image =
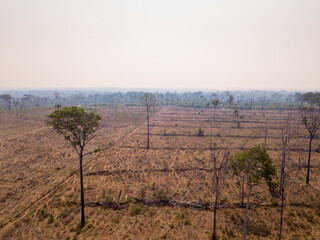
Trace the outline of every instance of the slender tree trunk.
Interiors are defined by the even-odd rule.
[[[250,183],[250,187],[249,192],[247,197],[247,201],[245,213],[244,225],[243,229],[244,229],[243,239],[246,240],[246,232],[247,218],[249,206],[249,202],[253,186]]]
[[[285,169],[285,165],[286,151],[287,150],[283,149],[282,156],[282,163],[281,170],[280,181],[279,194],[281,194],[283,190],[284,179]]]
[[[81,150],[79,162],[80,162],[80,177],[81,193],[81,226],[84,227],[85,225],[85,214],[84,210],[85,206],[84,201],[84,196],[83,179],[83,172],[82,163],[83,155],[82,157],[82,152]]]
[[[147,149],[149,149],[149,113],[147,113]]]
[[[310,136],[309,146],[308,159],[307,172],[307,176],[306,183],[309,184],[309,173],[310,169],[311,153],[311,146],[313,138],[314,137]]]
[[[244,180],[245,176],[244,174],[243,176],[242,185],[241,200],[241,205],[243,208],[244,204],[244,184],[245,178]]]
[[[285,175],[285,167],[286,153],[286,149],[284,146],[283,150],[282,161],[281,173],[280,180],[280,186],[279,191],[281,198],[281,203],[280,220],[280,227],[279,236],[279,240],[281,240],[282,235],[283,221],[283,217],[284,199],[284,193]]]
[[[264,140],[266,146],[267,143],[267,139],[268,131],[267,126],[265,126],[266,130],[265,128],[265,135]]]
[[[219,174],[216,178],[216,194],[215,198],[214,211],[214,215],[213,230],[212,240],[216,240],[216,220],[217,210],[217,206],[219,194]]]
[[[283,181],[282,185],[281,194],[281,205],[280,220],[280,225],[279,240],[281,240],[282,235],[283,221],[283,216],[284,200],[284,188],[285,176],[283,176],[282,183]]]

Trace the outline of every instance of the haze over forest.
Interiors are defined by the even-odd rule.
[[[239,1],[193,1],[189,0],[161,1],[146,0],[134,1],[97,1],[75,0],[67,1],[18,0],[16,1],[0,1],[0,89],[49,88],[142,88],[231,90],[240,89],[267,89],[320,90],[320,2],[315,0],[306,1],[296,0],[272,1],[257,1],[253,0]]]

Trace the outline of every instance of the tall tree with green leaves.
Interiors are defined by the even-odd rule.
[[[312,142],[314,138],[316,133],[318,130],[320,126],[320,112],[315,110],[314,108],[310,108],[302,107],[300,111],[302,122],[306,128],[309,134],[309,141],[308,156],[307,175],[306,181],[307,185],[309,183],[310,167],[311,158]]]
[[[246,229],[248,212],[251,193],[254,186],[258,185],[260,179],[264,179],[268,185],[270,189],[273,187],[272,176],[276,175],[276,170],[269,155],[268,155],[264,146],[259,145],[248,150],[242,151],[237,152],[231,159],[230,166],[232,170],[235,175],[239,175],[244,172],[245,173],[247,186],[249,187],[249,191],[247,195],[247,202],[245,212],[244,224],[243,229],[243,239],[246,240]]]
[[[84,201],[83,176],[83,157],[94,152],[100,151],[98,149],[92,152],[83,153],[86,145],[96,136],[92,134],[97,130],[101,116],[92,112],[86,112],[84,108],[72,106],[70,107],[65,107],[59,110],[57,110],[47,116],[47,125],[52,127],[58,134],[63,136],[72,146],[78,155],[79,159],[80,169],[80,177],[81,199],[81,222],[82,228],[85,224],[85,214],[84,210],[85,206]]]

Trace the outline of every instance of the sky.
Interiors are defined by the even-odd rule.
[[[0,89],[33,88],[139,88],[231,90],[236,89],[265,89],[320,90],[320,0],[314,0],[196,0],[70,0],[0,0]]]

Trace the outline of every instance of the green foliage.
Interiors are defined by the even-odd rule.
[[[268,155],[264,146],[259,145],[248,150],[242,151],[237,152],[231,159],[230,163],[230,167],[232,170],[234,175],[239,175],[244,172],[248,177],[250,181],[250,183],[257,184],[259,180],[263,178],[271,189],[276,185],[272,180],[272,176],[276,176],[276,170],[269,155]]]
[[[167,134],[167,129],[164,129],[164,131],[163,135],[166,136]]]
[[[116,216],[112,218],[112,222],[116,224],[120,223],[120,219],[119,216]]]
[[[320,93],[318,92],[312,93],[314,92],[307,92],[302,95],[302,100],[307,102],[312,105],[316,104],[316,105],[320,106]]]
[[[139,215],[142,211],[142,209],[139,205],[135,204],[134,203],[131,207],[130,215],[133,216]]]
[[[191,184],[190,180],[188,180],[187,185],[188,188]]]
[[[187,218],[184,222],[184,225],[191,225],[191,221],[188,219]]]
[[[234,101],[234,96],[232,95],[230,95],[227,100],[230,106],[231,105],[232,105]]]
[[[200,137],[204,136],[204,130],[200,128],[199,128],[197,132],[197,136],[202,136]]]
[[[189,215],[188,212],[181,212],[177,214],[177,219],[185,219],[187,215],[188,216]]]
[[[115,207],[117,203],[116,202],[111,196],[106,195],[105,198],[105,203],[107,207]]]
[[[169,200],[168,196],[166,195],[168,194],[163,191],[161,189],[160,191],[154,192],[153,195],[155,198],[162,202],[168,202]]]
[[[46,123],[50,126],[55,130],[67,140],[75,147],[77,146],[84,147],[88,140],[90,140],[89,136],[94,133],[99,124],[98,122],[101,118],[100,115],[93,113],[95,112],[89,112],[91,113],[86,112],[84,108],[73,106],[69,107],[65,107],[59,110],[56,110],[52,113],[48,115]]]
[[[271,235],[271,231],[270,230],[267,226],[266,224],[260,223],[253,223],[253,222],[249,224],[247,228],[248,229],[248,233],[256,236],[267,237]]]
[[[142,188],[138,191],[138,197],[143,199],[144,198],[146,197],[146,188],[144,187]]]
[[[219,99],[215,99],[217,98],[211,100],[212,105],[216,108],[219,104],[220,103]]]
[[[98,148],[93,151],[96,153],[102,151],[102,149],[100,148]]]

